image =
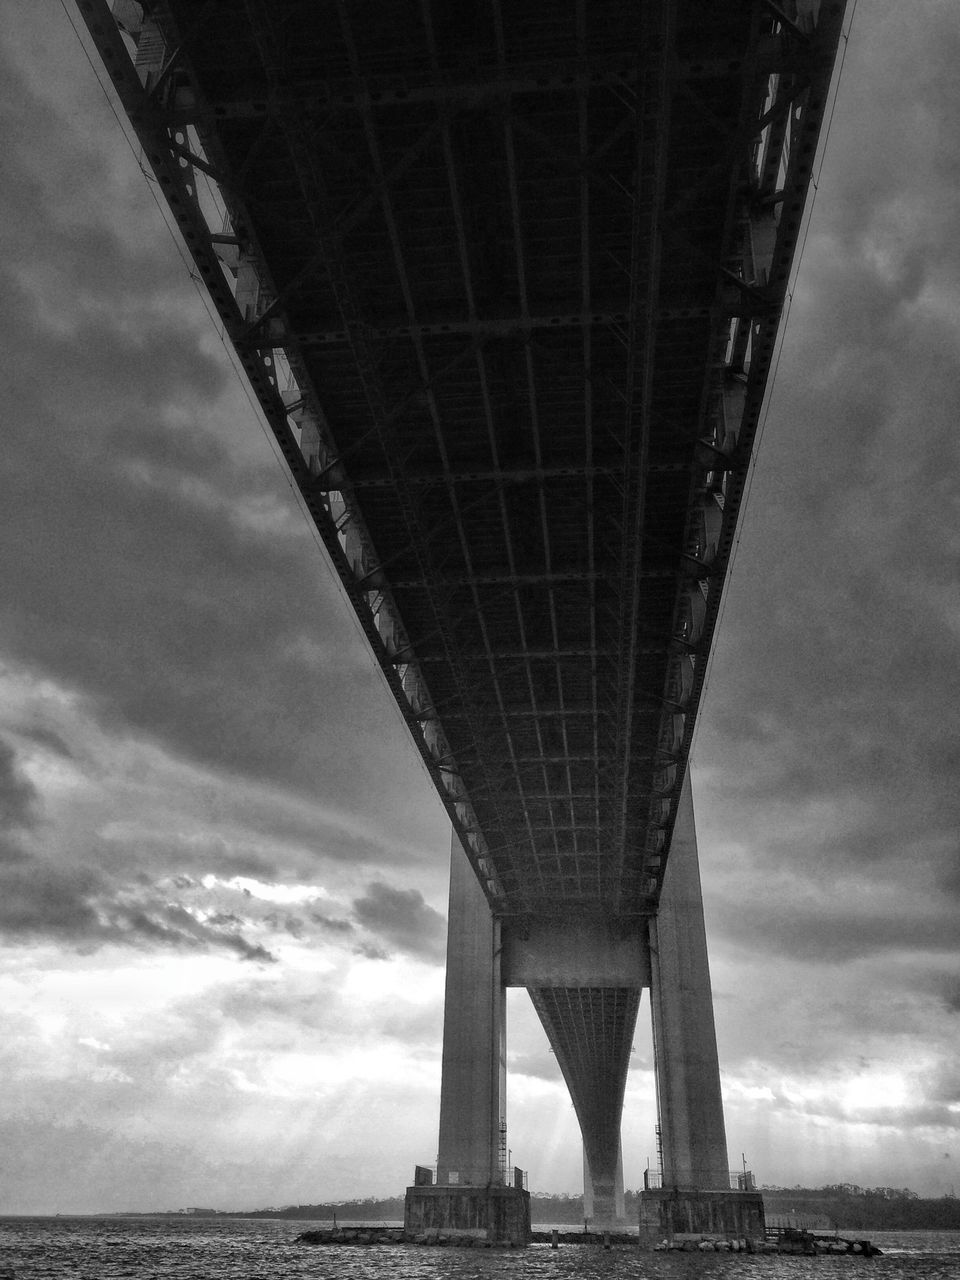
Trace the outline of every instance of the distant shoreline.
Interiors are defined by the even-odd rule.
[[[820,1188],[760,1188],[768,1214],[822,1215],[837,1227],[870,1230],[960,1230],[960,1199],[953,1195],[924,1199],[907,1189],[832,1186]],[[395,1222],[404,1220],[404,1198],[400,1196],[244,1210],[220,1210],[202,1207],[173,1210],[138,1210],[65,1216],[90,1217],[142,1217],[192,1219],[219,1218],[312,1221]],[[533,1224],[557,1224],[584,1225],[582,1196],[536,1193],[531,1195],[531,1216]],[[638,1192],[628,1191],[625,1196],[627,1220],[636,1220],[640,1214]]]
[[[792,1213],[802,1217],[820,1215],[839,1228],[869,1230],[960,1230],[960,1199],[951,1194],[938,1198],[922,1198],[907,1189],[832,1186],[820,1188],[760,1188],[768,1214],[783,1217]],[[376,1223],[402,1222],[404,1214],[403,1195],[245,1210],[196,1207],[168,1210],[109,1210],[89,1213],[42,1213],[0,1214],[0,1220],[19,1218],[143,1218],[189,1220],[226,1219]],[[533,1224],[584,1225],[582,1196],[535,1193],[531,1194],[531,1216]],[[627,1221],[637,1221],[639,1214],[638,1192],[629,1191],[624,1195]]]

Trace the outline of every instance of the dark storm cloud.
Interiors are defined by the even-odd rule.
[[[392,958],[389,952],[373,943],[368,941],[363,941],[354,947],[354,954],[368,960],[381,961],[388,961]]]
[[[21,737],[64,759],[72,760],[74,756],[73,751],[60,735],[54,731],[37,725],[19,725],[17,731]]]
[[[24,843],[24,835],[37,824],[39,814],[39,798],[35,786],[22,772],[14,748],[0,737],[0,886],[5,874],[19,874],[19,868],[29,861],[29,854]]]
[[[128,890],[119,892],[102,874],[87,867],[52,866],[41,861],[24,858],[20,863],[0,868],[0,936],[5,940],[53,940],[87,952],[107,944],[192,951],[225,951],[247,960],[270,962],[275,958],[261,945],[249,942],[237,929],[234,920],[200,921],[180,904],[152,895],[135,895]]]
[[[161,792],[161,807],[155,811],[156,787],[152,783],[144,794],[150,808],[140,812],[138,791],[117,790],[122,808],[98,798],[96,789],[102,769],[95,750],[68,775],[75,794],[92,794],[92,807],[78,813],[68,831],[59,820],[54,802],[46,814],[30,781],[20,771],[13,748],[0,740],[0,787],[7,824],[0,832],[0,931],[8,941],[60,940],[87,952],[112,941],[142,948],[155,944],[177,949],[209,947],[256,959],[269,959],[265,950],[246,936],[251,926],[301,941],[309,937],[352,938],[356,928],[338,906],[303,913],[271,907],[244,886],[244,877],[268,886],[315,879],[317,839],[337,839],[336,824],[326,833],[306,805],[264,792],[258,801],[253,790],[230,782],[214,799],[219,808],[231,807],[226,828],[200,810],[171,808]],[[347,835],[341,841],[347,852],[358,844]],[[185,783],[192,793],[199,785],[188,773]],[[179,767],[174,773],[173,786],[185,776]],[[261,851],[257,828],[264,832]]]
[[[352,904],[354,917],[359,924],[387,945],[423,959],[440,962],[443,958],[446,932],[443,917],[427,904],[419,891],[398,889],[379,881],[369,883],[364,895],[355,899]],[[385,955],[379,948],[375,948],[378,955]]]
[[[391,716],[380,679],[337,599],[320,554],[226,364],[203,351],[213,332],[199,308],[183,300],[184,275],[169,263],[169,246],[138,174],[121,181],[87,140],[37,102],[16,67],[7,66],[0,95],[8,137],[0,219],[14,236],[0,271],[4,295],[6,392],[19,406],[6,420],[0,531],[7,553],[0,646],[16,664],[84,694],[103,725],[113,732],[147,735],[181,756],[349,807],[362,798],[363,764],[381,754],[380,775],[423,781],[406,739]],[[379,862],[385,852],[356,830],[347,856]],[[104,111],[92,83],[90,112]],[[133,228],[147,219],[151,233],[134,237]]]
[[[302,644],[304,625],[297,601],[303,595],[296,544],[308,541],[244,528],[230,520],[228,492],[242,505],[258,499],[252,476],[238,474],[225,447],[162,426],[162,399],[146,411],[124,388],[130,376],[119,371],[147,365],[167,393],[178,382],[187,398],[192,369],[201,364],[192,341],[178,341],[173,330],[155,336],[148,349],[130,345],[112,328],[90,325],[80,335],[82,358],[74,342],[49,339],[46,356],[56,373],[43,379],[43,393],[10,433],[10,451],[5,460],[14,498],[4,509],[4,535],[22,577],[15,604],[6,610],[4,639],[7,651],[24,663],[79,686],[99,697],[105,719],[117,718],[227,768],[277,776],[288,771],[293,746],[314,735],[322,712],[309,691],[321,674]],[[112,414],[124,420],[105,430],[87,396],[90,359],[111,380]],[[69,403],[73,414],[46,448],[38,443],[32,423],[57,417]],[[40,464],[31,489],[17,482],[16,464]],[[205,504],[190,487],[209,482],[215,473],[220,489]],[[31,300],[21,294],[15,307],[29,319]],[[155,465],[156,435],[163,436],[164,463]],[[137,375],[138,388],[149,402],[151,391]]]
[[[36,820],[37,791],[33,784],[22,772],[17,763],[15,749],[0,737],[0,834],[11,828],[22,828],[32,826]]]
[[[818,961],[843,961],[905,951],[952,954],[957,952],[957,920],[955,908],[949,906],[934,916],[925,904],[900,914],[889,901],[881,905],[858,901],[858,889],[851,885],[846,891],[834,890],[832,895],[805,895],[800,884],[784,888],[781,898],[765,892],[763,910],[745,911],[743,903],[726,900],[712,914],[711,920],[741,945],[800,959],[813,956]]]
[[[935,1101],[956,1107],[960,1102],[960,1064],[952,1062],[938,1069],[926,1083],[928,1097]],[[960,1112],[957,1112],[957,1123],[960,1123]]]
[[[310,920],[323,930],[335,933],[351,933],[354,929],[353,923],[345,919],[327,916],[319,912],[310,912]]]
[[[20,936],[53,938],[77,944],[98,942],[102,935],[102,926],[91,901],[106,888],[102,877],[87,868],[48,866],[26,856],[18,864],[0,869],[0,934],[8,939]]]
[[[136,837],[137,857],[147,869],[138,873],[145,883],[154,883],[157,866],[184,872],[182,878],[190,883],[178,886],[185,889],[199,885],[199,877],[212,871],[222,878],[247,877],[266,882],[294,873],[295,857],[286,858],[272,850],[261,852],[239,847],[217,831],[185,840],[172,839],[164,832]],[[128,839],[120,838],[98,846],[97,863],[119,875],[131,865],[131,848]],[[245,830],[246,837],[255,841],[259,824],[268,829],[267,815],[261,811]],[[299,823],[278,824],[280,833],[286,835],[299,835]],[[278,834],[278,829],[274,828],[272,834]]]
[[[234,953],[241,959],[272,963],[276,958],[261,945],[252,943],[235,930],[233,921],[221,922],[200,921],[179,904],[159,901],[149,902],[142,905],[100,907],[100,913],[112,941],[131,940],[138,944],[155,945],[181,950],[223,950]]]
[[[304,937],[305,929],[305,922],[298,917],[288,914],[272,913],[264,917],[264,923],[276,930],[285,932],[298,941]]]
[[[939,885],[943,892],[955,899],[960,899],[960,841],[958,844],[949,848],[946,852],[939,876]]]
[[[249,942],[236,927],[244,923],[235,917],[202,920],[153,885],[129,852],[117,876],[111,876],[107,870],[108,860],[84,857],[91,852],[78,841],[68,860],[38,849],[34,829],[40,827],[42,815],[35,787],[18,770],[13,749],[0,738],[0,814],[7,829],[0,831],[0,940],[9,941],[55,940],[86,952],[107,944],[194,950],[223,950],[251,960],[270,961],[274,958],[261,945]],[[171,877],[169,888],[190,891],[198,885],[191,877]]]

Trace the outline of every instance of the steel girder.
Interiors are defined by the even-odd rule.
[[[437,788],[496,913],[520,916],[597,903],[628,920],[655,911],[780,314],[798,236],[844,8],[838,0],[822,0],[816,23],[801,22],[794,4],[602,0],[572,4],[355,5],[342,2],[123,0],[112,19],[105,0],[77,3]],[[228,218],[217,224],[197,175],[216,185]]]

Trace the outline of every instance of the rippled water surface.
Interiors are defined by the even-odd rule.
[[[723,1254],[640,1254],[627,1247],[605,1251],[595,1246],[564,1244],[556,1251],[544,1244],[519,1251],[468,1251],[413,1246],[313,1247],[295,1243],[298,1232],[318,1224],[266,1220],[137,1218],[10,1218],[0,1220],[0,1268],[13,1268],[17,1280],[116,1280],[121,1277],[197,1280],[416,1280],[478,1280],[501,1276],[521,1280],[555,1277],[559,1280],[723,1280],[744,1276],[753,1280],[848,1280],[960,1280],[960,1232],[873,1233],[871,1239],[885,1251],[881,1258],[747,1256]]]

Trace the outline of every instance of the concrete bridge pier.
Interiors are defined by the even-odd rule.
[[[612,1168],[599,1168],[595,1171],[591,1167],[588,1149],[585,1142],[583,1154],[584,1216],[590,1223],[593,1230],[613,1229],[622,1231],[628,1228],[625,1209],[622,1150],[618,1150],[616,1165]]]
[[[641,1211],[641,1236],[659,1239],[688,1228],[743,1235],[741,1194],[730,1186],[692,797],[688,778],[683,785],[657,918],[613,921],[600,910],[532,915],[519,922],[497,919],[456,836],[452,844],[438,1164],[435,1177],[423,1168],[407,1194],[407,1233],[471,1234],[499,1243],[523,1243],[529,1238],[529,1196],[507,1168],[505,1105],[505,987],[526,986],[544,1025],[574,1102],[584,1140],[584,1215],[595,1229],[625,1228],[620,1116],[641,990],[650,989],[664,1185],[645,1191]]]
[[[693,805],[689,773],[683,784],[658,914],[650,923],[651,997],[655,1066],[664,1185],[717,1190],[729,1188],[728,1163],[712,997],[706,941]]]
[[[527,1243],[530,1230],[529,1196],[507,1168],[505,1101],[506,1055],[506,993],[501,970],[501,929],[455,833],[452,840],[443,1039],[439,1148],[435,1183],[407,1188],[404,1228],[409,1236],[437,1230],[446,1235],[472,1235],[500,1243]]]
[[[679,1236],[763,1239],[763,1198],[744,1186],[731,1190],[725,1131],[692,798],[688,774],[683,786],[657,917],[650,921],[651,1002],[662,1163],[662,1186],[641,1193],[640,1222],[641,1244]]]
[[[452,841],[444,1014],[439,1146],[437,1184],[484,1186],[502,1181],[506,1164],[500,1159],[501,1131],[505,1131],[506,1029],[505,988],[501,979],[501,943],[499,922],[495,917],[455,833]]]

